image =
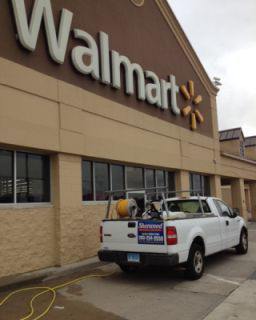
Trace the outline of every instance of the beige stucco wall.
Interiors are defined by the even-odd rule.
[[[249,159],[254,160],[256,161],[256,146],[251,146],[253,147],[246,147],[245,150],[245,157]]]
[[[57,151],[103,159],[106,158],[117,161],[137,163],[170,168],[181,168],[189,170],[214,173],[215,143],[213,139],[171,124],[167,122],[119,104],[63,82],[56,80],[24,67],[1,58],[0,63],[1,72],[0,77],[0,92],[1,98],[4,102],[0,112],[0,143],[10,145],[18,145],[30,148],[43,149],[49,151]],[[216,112],[215,108],[210,111]]]
[[[220,146],[221,152],[229,153],[235,155],[240,156],[240,140],[238,139],[234,139],[236,140],[232,140],[222,141],[220,142]]]
[[[244,187],[245,195],[245,200],[246,216],[249,218],[247,219],[251,219],[251,215],[252,205],[251,201],[249,185],[245,185]],[[222,195],[222,199],[228,204],[232,207],[233,207],[232,195],[231,186],[226,185],[228,186],[223,186],[221,187]]]
[[[226,177],[241,178],[251,180],[256,180],[256,163],[252,162],[247,162],[242,159],[236,159],[231,156],[225,155],[220,156],[220,161],[221,162],[217,163],[217,170],[221,176]]]

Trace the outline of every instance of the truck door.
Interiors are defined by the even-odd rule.
[[[232,230],[233,222],[232,220],[235,220],[230,217],[230,212],[229,208],[223,201],[219,200],[214,200],[215,203],[220,215],[221,230],[222,242],[222,249],[226,249],[232,247],[234,242]]]
[[[241,218],[240,217],[233,214],[233,212],[232,208],[229,208],[230,212],[230,222],[231,228],[230,228],[232,239],[232,246],[237,246],[240,240],[240,222]]]

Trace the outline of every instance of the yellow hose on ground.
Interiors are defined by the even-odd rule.
[[[94,274],[81,277],[62,284],[54,287],[33,287],[21,289],[14,291],[9,294],[1,301],[0,302],[0,307],[4,305],[11,297],[19,293],[28,291],[37,290],[45,290],[41,292],[33,296],[29,303],[30,307],[30,313],[27,315],[19,319],[20,320],[37,320],[41,319],[45,316],[46,316],[52,307],[56,299],[56,291],[67,286],[71,285],[89,278],[104,277],[106,277],[111,275],[115,272],[111,272],[111,273],[101,275],[99,274]],[[35,312],[33,304],[36,299],[42,295],[48,293],[52,293],[52,298],[46,309],[40,314],[36,317],[32,319],[31,317],[33,316]]]

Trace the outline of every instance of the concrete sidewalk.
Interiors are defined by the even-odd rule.
[[[211,312],[208,315],[204,320],[217,320],[221,319],[230,320],[251,320],[256,318],[256,271],[234,291],[218,306]],[[249,237],[251,248],[256,241],[256,223],[248,222],[249,232]],[[240,257],[246,262],[247,257]],[[256,268],[256,262],[255,264],[255,270]],[[255,249],[254,252],[255,255]]]
[[[246,281],[237,289],[230,295],[217,307],[203,320],[217,320],[221,319],[230,320],[251,320],[256,318],[256,273],[255,276],[255,280],[251,279]]]

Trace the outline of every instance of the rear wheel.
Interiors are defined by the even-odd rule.
[[[204,255],[203,248],[199,245],[195,243],[191,246],[188,259],[186,266],[186,274],[188,278],[192,280],[196,280],[202,277],[204,270]]]
[[[240,241],[238,246],[236,246],[236,250],[238,254],[246,254],[248,251],[248,234],[246,230],[244,229],[242,229],[240,236]]]
[[[124,272],[130,274],[137,272],[139,270],[139,266],[133,265],[119,264],[120,269]]]

